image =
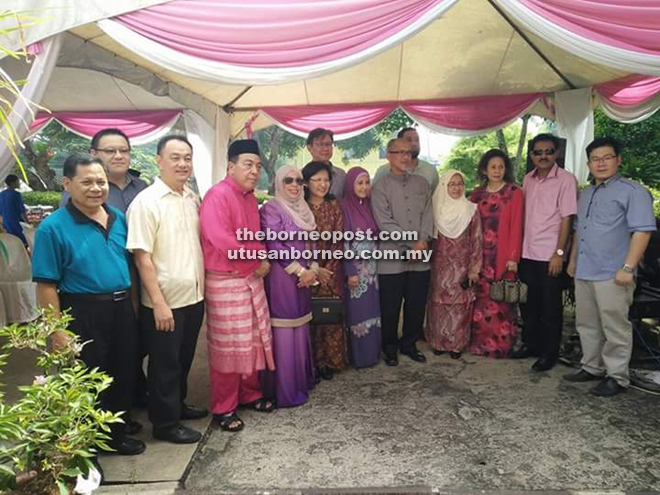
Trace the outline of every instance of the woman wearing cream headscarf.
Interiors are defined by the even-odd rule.
[[[459,359],[462,351],[470,344],[470,331],[474,293],[472,287],[478,280],[482,262],[482,237],[480,216],[476,212],[476,206],[465,198],[465,184],[463,174],[456,170],[448,170],[441,176],[439,184],[433,196],[433,203],[436,237],[431,263],[431,286],[427,307],[426,340],[432,347],[436,356],[448,351],[453,359]]]

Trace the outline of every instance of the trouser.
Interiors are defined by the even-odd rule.
[[[563,309],[562,296],[564,280],[561,274],[555,277],[548,275],[549,262],[522,259],[520,266],[520,278],[528,287],[528,299],[526,304],[521,304],[520,309],[523,320],[522,341],[533,352],[537,352],[544,358],[556,361],[558,357],[563,325]]]
[[[379,275],[379,283],[381,310],[382,348],[386,355],[396,355],[398,348],[403,352],[407,352],[413,348],[419,336],[423,331],[423,325],[430,278],[430,270],[424,271],[410,271],[397,274],[389,274]],[[398,340],[398,329],[400,310],[403,301],[403,333],[402,338]]]
[[[606,375],[614,379],[622,386],[627,387],[629,383],[629,363],[632,353],[633,342],[632,325],[628,318],[628,312],[633,300],[634,284],[630,287],[617,286],[613,279],[600,281],[575,280],[576,313],[576,325],[580,338],[583,353],[582,368],[593,375]]]
[[[187,395],[187,379],[194,358],[198,335],[204,316],[204,303],[202,302],[172,310],[175,324],[174,332],[157,331],[153,314],[153,309],[141,306],[140,317],[148,344],[149,361],[147,376],[149,399],[149,419],[155,428],[165,428],[173,426],[179,422],[181,413],[181,407]]]
[[[100,408],[113,412],[130,411],[132,404],[137,348],[137,328],[131,302],[130,296],[120,301],[107,301],[85,300],[73,294],[60,294],[60,305],[63,310],[71,307],[71,315],[74,319],[69,325],[69,329],[81,338],[82,343],[89,341],[82,349],[80,357],[87,367],[92,368],[96,367],[113,378],[112,384],[99,396]],[[119,439],[124,435],[125,425],[121,423],[111,425],[112,438]]]
[[[211,368],[210,378],[211,380],[211,408],[213,414],[228,414],[235,411],[239,405],[245,405],[257,401],[263,397],[260,384],[259,373],[256,371],[247,376],[236,373],[220,373]]]

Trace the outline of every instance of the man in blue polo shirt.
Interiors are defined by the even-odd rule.
[[[57,310],[71,308],[72,322],[69,329],[84,341],[92,341],[82,348],[81,358],[89,368],[97,367],[114,378],[112,384],[100,397],[101,408],[115,412],[130,411],[135,374],[137,346],[137,334],[130,294],[131,284],[126,246],[127,228],[125,217],[120,211],[105,204],[108,194],[108,180],[101,161],[88,155],[72,155],[65,161],[63,183],[72,198],[67,204],[45,219],[36,231],[33,259],[33,279],[37,284],[37,296],[41,308],[50,306]],[[110,446],[121,455],[135,455],[145,451],[144,442],[125,436],[125,424],[112,425]],[[67,338],[65,334],[57,333],[52,336],[52,344],[56,348],[64,344]]]
[[[620,146],[613,138],[597,138],[587,147],[588,165],[594,180],[580,195],[570,262],[567,270],[570,275],[575,277],[576,323],[583,351],[582,367],[578,372],[563,376],[566,381],[574,382],[601,381],[589,391],[594,395],[609,397],[625,391],[629,384],[629,363],[632,352],[632,326],[628,318],[629,307],[632,303],[635,284],[634,278],[637,265],[642,258],[656,225],[651,194],[642,186],[619,175],[618,170],[621,163]]]

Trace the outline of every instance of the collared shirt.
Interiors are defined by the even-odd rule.
[[[126,213],[128,207],[135,198],[140,192],[148,187],[147,183],[129,172],[126,175],[125,183],[123,189],[111,182],[109,182],[109,193],[106,202],[109,205],[119,209],[122,213]],[[61,207],[65,205],[69,199],[69,193],[65,191],[62,195],[59,205]]]
[[[421,176],[429,183],[431,195],[434,192],[439,182],[439,178],[437,169],[434,165],[422,160],[418,160],[418,163],[414,170],[410,170],[410,174]],[[378,180],[390,173],[390,164],[384,164],[378,168],[372,182],[372,188]]]
[[[41,222],[35,234],[32,271],[34,282],[56,284],[61,292],[84,294],[105,294],[128,289],[131,285],[126,247],[127,229],[125,216],[115,208],[103,205],[108,215],[107,228],[85,215],[70,202],[64,208],[60,208]]]
[[[617,270],[623,266],[629,247],[632,233],[640,231],[656,231],[656,221],[653,211],[653,199],[649,191],[639,184],[624,178],[616,175],[597,186],[592,184],[581,192],[578,205],[578,215],[575,231],[577,238],[576,279],[595,281],[614,279]]]
[[[200,209],[200,225],[205,269],[215,272],[226,273],[238,272],[238,275],[245,276],[254,271],[262,262],[256,258],[256,252],[266,250],[263,242],[252,240],[238,241],[237,230],[246,229],[253,233],[260,232],[261,228],[257,201],[252,191],[246,192],[239,187],[230,176],[226,178],[211,188],[205,196]],[[229,259],[229,250],[238,252],[241,248],[255,256],[253,259],[239,258]]]
[[[371,204],[374,217],[381,231],[394,232],[417,232],[417,240],[431,240],[433,236],[433,217],[430,191],[427,181],[416,175],[398,176],[391,173],[381,179],[372,189]],[[424,271],[430,269],[429,264],[421,261],[412,263],[402,260],[379,260],[378,265],[378,274],[394,274],[409,271]],[[380,250],[394,250],[400,252],[409,249],[415,241],[382,241],[379,246]]]
[[[332,180],[330,190],[329,192],[334,195],[338,199],[342,199],[344,195],[344,191],[346,179],[346,172],[342,169],[330,164],[332,168],[331,167]]]
[[[154,183],[137,196],[128,209],[128,236],[127,247],[131,252],[140,249],[150,253],[156,272],[157,281],[167,304],[171,309],[179,308],[195,304],[204,299],[204,272],[203,257],[200,239],[199,214],[199,198],[185,185],[182,193],[175,192],[158,177]],[[154,307],[143,283],[141,289],[141,303],[148,307]]]
[[[554,164],[547,176],[543,178],[539,177],[536,169],[526,175],[523,182],[525,209],[525,217],[522,258],[539,261],[549,261],[557,249],[561,224],[563,219],[577,213],[577,181],[572,174]],[[568,247],[563,248],[567,251]]]

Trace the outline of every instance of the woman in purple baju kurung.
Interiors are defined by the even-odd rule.
[[[372,259],[345,259],[343,265],[347,280],[344,300],[346,312],[346,324],[349,329],[351,354],[353,363],[357,369],[372,366],[379,362],[381,353],[381,316],[376,261]],[[340,203],[344,220],[344,232],[361,233],[366,237],[366,232],[371,231],[372,237],[379,232],[370,207],[370,180],[368,172],[360,167],[354,167],[348,171],[345,185],[344,198]],[[375,240],[366,239],[362,240],[345,240],[344,249],[358,254],[365,251],[373,252],[377,248]]]
[[[263,383],[265,395],[276,397],[278,407],[290,407],[302,405],[308,400],[309,391],[315,386],[314,366],[309,333],[309,322],[312,318],[310,286],[316,282],[315,266],[302,259],[296,260],[285,259],[281,254],[277,260],[271,260],[271,269],[264,282],[270,309],[276,372],[264,372]],[[316,226],[312,214],[303,197],[302,174],[292,166],[283,166],[277,171],[275,183],[276,190],[275,199],[266,203],[260,210],[262,230],[293,233],[314,230]],[[301,253],[309,247],[304,240],[295,239],[266,241],[267,251],[290,252],[292,248]]]

